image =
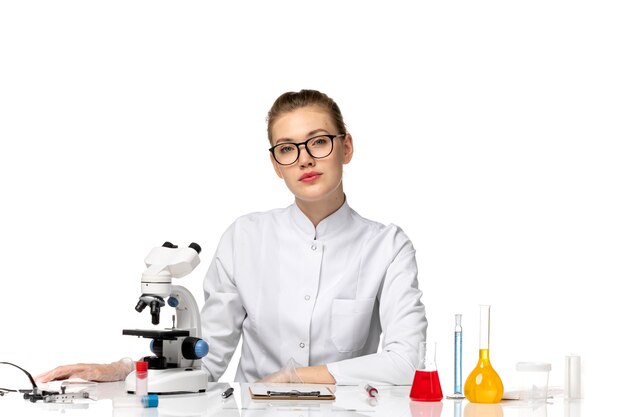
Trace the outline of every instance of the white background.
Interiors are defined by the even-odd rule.
[[[351,206],[366,218],[400,225],[414,241],[429,322],[428,337],[438,342],[438,365],[445,394],[452,391],[454,313],[462,313],[465,335],[464,376],[474,367],[477,358],[478,304],[492,304],[491,359],[507,387],[513,382],[515,361],[540,360],[552,362],[551,385],[562,385],[564,355],[582,354],[586,395],[621,389],[616,377],[625,370],[617,340],[623,319],[626,240],[625,149],[626,79],[624,7],[618,1],[430,2],[317,2],[8,1],[0,3],[0,262],[2,284],[0,361],[11,361],[37,374],[61,363],[111,361],[148,354],[148,341],[121,335],[122,328],[149,327],[149,315],[134,312],[145,254],[166,240],[185,245],[194,240],[203,246],[201,266],[182,281],[202,304],[202,279],[222,232],[238,215],[289,205],[293,197],[273,171],[268,158],[265,116],[274,99],[285,91],[313,88],[326,92],[339,103],[355,144],[355,154],[345,173],[345,189]],[[3,366],[0,386],[26,386],[21,376]],[[232,365],[223,379],[235,377]]]

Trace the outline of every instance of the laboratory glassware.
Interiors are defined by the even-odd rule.
[[[581,391],[581,357],[578,355],[567,355],[565,358],[565,386],[564,395],[566,399],[577,399],[582,398]]]
[[[410,399],[418,401],[440,401],[443,397],[436,362],[436,342],[420,342],[418,352],[419,356],[418,363],[418,368],[415,372],[414,378],[410,394]]]
[[[142,397],[148,394],[148,363],[145,361],[136,361],[136,374],[135,395],[142,396]]]
[[[454,394],[446,397],[449,399],[461,399],[465,398],[462,389],[462,328],[461,324],[462,314],[455,314],[454,350]]]
[[[490,360],[489,350],[490,334],[490,305],[480,305],[480,323],[479,346],[479,358],[476,366],[466,379],[464,387],[464,394],[469,401],[475,403],[496,403],[500,401],[504,392],[504,388],[501,380],[498,374],[492,366]]]
[[[519,400],[531,403],[546,403],[548,396],[549,375],[551,368],[551,364],[544,362],[518,362],[516,366],[519,388]]]

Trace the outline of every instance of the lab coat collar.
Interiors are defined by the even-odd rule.
[[[323,240],[328,238],[336,233],[346,226],[350,218],[351,209],[348,204],[346,198],[340,208],[322,220],[316,228],[308,218],[295,203],[290,206],[290,215],[292,220],[300,231],[305,235],[307,239],[316,240]]]

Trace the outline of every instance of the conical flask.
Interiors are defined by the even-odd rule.
[[[479,346],[479,356],[478,363],[474,369],[467,377],[464,387],[464,393],[466,398],[473,403],[496,403],[500,401],[503,395],[504,389],[501,379],[490,363],[489,354],[490,322],[490,305],[480,305],[480,323]]]
[[[418,350],[419,359],[418,362],[418,368],[415,372],[414,378],[410,394],[411,399],[417,401],[424,401],[429,402],[442,400],[443,396],[436,364],[436,342],[420,342]]]

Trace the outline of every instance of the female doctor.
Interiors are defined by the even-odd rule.
[[[361,217],[348,205],[342,183],[343,166],[349,163],[353,155],[353,137],[347,132],[339,106],[325,94],[311,89],[282,94],[269,110],[267,131],[271,147],[269,156],[275,171],[294,195],[296,201],[288,207],[239,217],[226,231],[222,237],[204,280],[205,303],[202,309],[202,335],[211,348],[202,365],[216,382],[225,371],[241,336],[243,348],[235,379],[239,382],[288,382],[354,384],[363,382],[410,385],[416,368],[419,342],[425,340],[427,323],[418,282],[414,248],[405,233],[395,225],[384,225]],[[98,380],[123,379],[132,369],[132,363],[121,361],[111,364],[85,364],[61,366],[36,378],[42,382],[71,377]]]

